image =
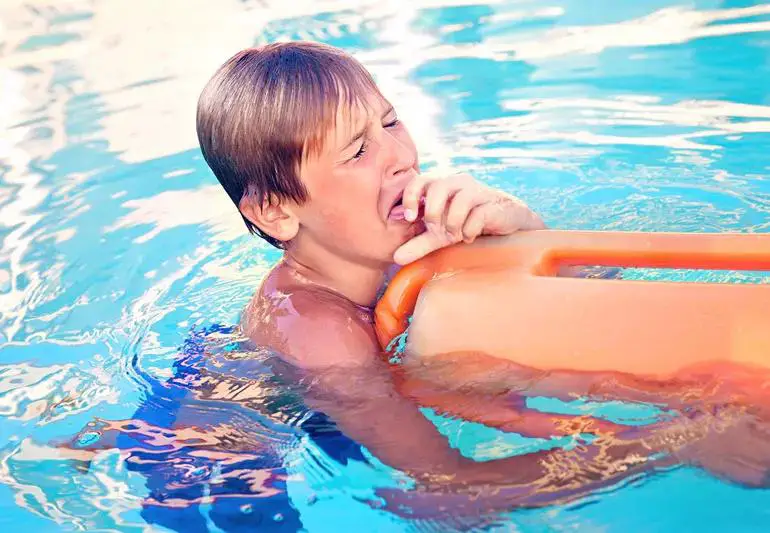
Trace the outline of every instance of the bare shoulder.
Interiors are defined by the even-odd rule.
[[[297,365],[307,368],[320,368],[332,366],[358,366],[371,362],[373,358],[378,356],[379,348],[370,315],[339,295],[314,287],[296,285],[279,288],[263,287],[255,296],[244,312],[241,325],[244,332],[256,343],[279,352]]]

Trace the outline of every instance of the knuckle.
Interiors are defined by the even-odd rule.
[[[426,186],[428,190],[432,194],[442,194],[448,190],[450,183],[445,179],[437,179],[429,181]]]
[[[457,192],[453,201],[453,203],[457,203],[459,205],[464,206],[472,202],[476,194],[476,190],[472,189],[464,188]]]

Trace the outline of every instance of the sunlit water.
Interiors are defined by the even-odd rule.
[[[353,51],[371,70],[414,134],[425,166],[453,165],[527,200],[553,228],[763,232],[770,226],[770,5],[738,0],[675,2],[429,0],[389,1],[208,1],[4,0],[0,12],[0,523],[32,531],[257,530],[360,531],[445,530],[462,524],[504,531],[736,531],[765,530],[770,516],[770,493],[722,481],[696,468],[677,468],[606,489],[568,504],[504,513],[484,521],[411,520],[371,504],[378,488],[405,488],[409,481],[337,431],[332,421],[305,408],[290,371],[264,353],[244,353],[230,329],[277,252],[246,235],[239,218],[198,154],[194,134],[194,104],[201,86],[216,67],[239,48],[278,39],[316,39]],[[544,444],[469,423],[442,419],[426,411],[451,444],[477,460],[501,457]],[[654,412],[612,404],[563,404],[538,396],[529,402],[538,409],[596,413],[616,420],[658,418]]]

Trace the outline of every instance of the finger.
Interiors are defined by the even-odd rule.
[[[423,220],[430,231],[437,232],[442,231],[445,213],[447,209],[447,205],[452,196],[458,191],[459,186],[457,182],[453,180],[444,179],[430,182],[427,186],[425,192],[425,202]]]
[[[484,228],[486,217],[486,204],[481,205],[473,208],[468,215],[462,228],[462,239],[467,243],[473,242],[482,232]]]
[[[445,218],[445,230],[454,237],[457,242],[464,239],[462,231],[471,210],[485,202],[483,196],[473,189],[464,189],[457,192],[452,199]]]
[[[439,248],[451,243],[448,236],[442,237],[430,231],[426,231],[407,242],[397,249],[394,255],[394,263],[401,265],[405,265],[415,261]]]
[[[545,224],[540,216],[529,208],[526,203],[517,197],[509,196],[510,199],[521,208],[515,211],[519,215],[513,224],[516,230],[534,230],[545,229]],[[501,205],[501,210],[505,211],[506,209]]]
[[[427,175],[417,175],[409,182],[403,192],[402,203],[405,209],[404,216],[407,221],[413,222],[417,217],[419,210],[421,198],[423,197],[425,189],[429,182],[435,179]]]

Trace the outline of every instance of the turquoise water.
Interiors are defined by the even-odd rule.
[[[200,157],[194,139],[194,104],[203,82],[222,61],[240,48],[277,39],[316,39],[353,51],[372,71],[412,131],[426,166],[452,165],[524,198],[555,228],[764,232],[770,223],[770,4],[736,1],[671,2],[420,0],[405,2],[224,2],[142,1],[119,7],[109,1],[9,1],[0,9],[0,441],[0,524],[40,531],[237,530],[238,523],[266,530],[351,531],[446,530],[438,523],[405,519],[366,503],[376,487],[401,486],[401,476],[373,460],[333,458],[348,443],[312,438],[304,425],[310,415],[272,376],[267,355],[254,358],[248,408],[208,395],[198,406],[201,421],[219,409],[229,412],[228,438],[243,424],[239,453],[258,450],[259,460],[244,467],[259,490],[232,489],[252,495],[220,508],[207,498],[223,486],[220,463],[199,465],[190,449],[177,453],[173,432],[146,460],[186,467],[185,476],[165,479],[178,504],[160,518],[141,511],[151,491],[140,461],[126,461],[125,452],[138,429],[124,426],[122,442],[86,459],[63,453],[62,441],[84,449],[105,440],[104,422],[131,419],[143,408],[157,418],[170,411],[163,398],[179,393],[179,367],[174,367],[194,331],[234,323],[264,273],[279,256],[247,234]],[[770,494],[718,480],[697,469],[679,468],[603,491],[568,505],[507,513],[482,527],[502,531],[760,531],[770,520]],[[435,419],[451,443],[477,459],[506,456],[534,443],[472,424]],[[246,385],[228,382],[227,391]]]

